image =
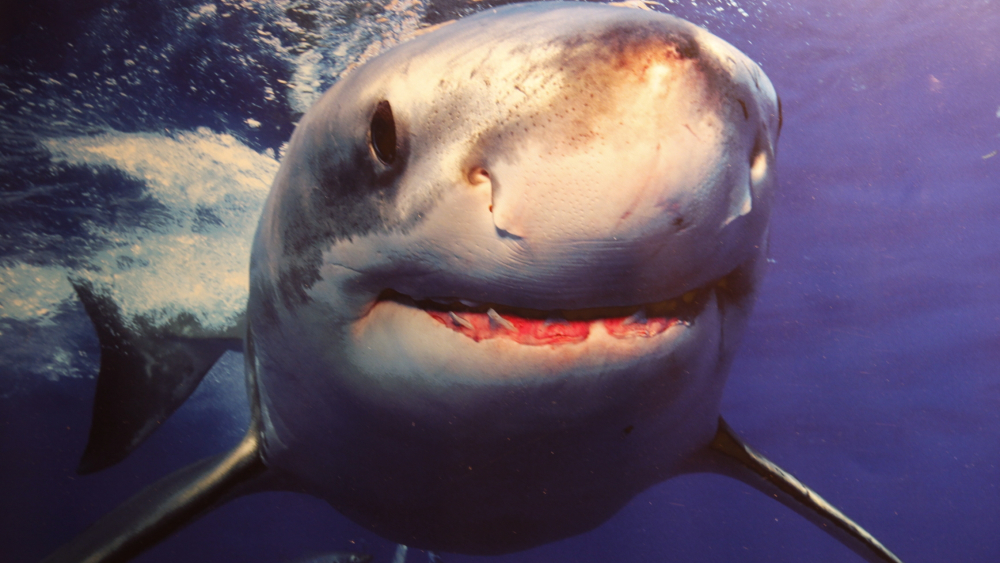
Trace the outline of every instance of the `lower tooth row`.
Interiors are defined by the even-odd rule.
[[[491,307],[486,313],[493,328],[504,328],[511,331],[516,330],[515,325],[503,317]],[[649,320],[645,310],[641,309],[623,320],[622,325],[646,324]],[[454,312],[449,312],[450,319],[456,325],[471,330],[475,327],[469,320],[463,318]],[[544,322],[544,326],[555,324],[568,324],[567,320],[560,317],[549,317]],[[679,304],[676,298],[659,307],[671,311],[675,310]],[[681,299],[686,303],[692,302],[696,296],[696,292],[687,292]],[[468,307],[479,306],[476,302],[465,300],[459,300],[462,304]]]
[[[509,321],[505,319],[498,313],[494,309],[490,308],[487,312],[487,316],[490,318],[491,324],[495,324],[502,327],[512,331],[515,330],[515,326]]]
[[[501,327],[512,331],[516,330],[514,324],[504,318],[492,308],[491,308],[487,311],[487,315],[493,328],[497,328]],[[450,319],[456,326],[460,326],[470,330],[474,330],[474,325],[468,320],[460,316],[454,312],[449,312]]]
[[[453,312],[449,312],[450,318],[457,326],[460,326],[470,330],[474,329],[474,325],[469,321],[461,317]]]

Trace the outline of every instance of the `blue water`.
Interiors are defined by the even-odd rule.
[[[906,562],[1000,562],[1000,154],[1000,3],[983,0],[712,2],[681,0],[658,7],[709,28],[760,63],[782,97],[785,121],[778,154],[780,188],[771,224],[772,264],[747,336],[732,370],[721,411],[745,439],[859,522]],[[104,263],[106,252],[138,241],[159,252],[186,232],[204,233],[226,249],[237,245],[209,219],[256,206],[254,180],[269,171],[304,106],[381,37],[392,43],[412,29],[486,7],[434,1],[381,15],[379,3],[343,3],[315,9],[305,2],[63,2],[53,0],[1,11],[0,164],[0,561],[36,561],[155,478],[237,442],[247,423],[241,357],[229,353],[184,406],[123,464],[82,478],[73,473],[87,435],[99,350],[88,319],[60,279]],[[591,533],[522,553],[492,559],[449,555],[447,561],[515,562],[692,561],[842,562],[860,559],[792,512],[733,480],[699,474],[666,481],[634,499],[618,516]],[[319,500],[283,492],[245,497],[209,515],[144,555],[138,561],[289,561],[323,551],[366,550],[389,562],[396,546],[357,527]],[[124,158],[122,147],[142,146],[135,134],[150,135],[166,159],[183,160],[211,194],[248,194],[239,207],[171,192],[168,177],[144,156]],[[142,285],[168,274],[142,262],[116,265],[135,308],[152,307]],[[247,190],[217,179],[202,156],[239,155]],[[119,152],[98,157],[59,140],[96,137]],[[180,294],[169,306],[210,307]]]

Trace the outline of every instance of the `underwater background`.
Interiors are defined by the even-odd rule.
[[[995,0],[679,0],[641,4],[701,24],[759,62],[783,99],[784,125],[778,151],[779,190],[773,212],[769,271],[723,398],[722,413],[744,439],[841,509],[907,562],[1000,562],[1000,94],[1000,3]],[[188,311],[209,325],[245,299],[250,237],[285,144],[300,116],[342,73],[431,25],[499,5],[496,1],[150,0],[40,0],[0,6],[0,562],[37,561],[141,488],[179,467],[233,446],[249,423],[241,355],[228,352],[184,405],[125,462],[92,476],[74,473],[87,436],[99,358],[97,338],[66,277],[74,275],[112,285],[125,311],[156,316]],[[637,497],[611,521],[585,535],[503,557],[442,556],[452,562],[841,562],[861,559],[788,509],[736,481],[712,475],[689,475],[663,482]],[[360,528],[317,499],[287,492],[247,496],[216,510],[138,558],[142,562],[286,562],[334,550],[372,552],[376,562],[390,562],[396,546]],[[410,550],[409,562],[427,560],[419,550]]]

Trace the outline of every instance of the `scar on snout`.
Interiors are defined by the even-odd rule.
[[[689,125],[690,124],[686,124],[684,125],[693,136],[700,141],[701,140],[698,136]]]

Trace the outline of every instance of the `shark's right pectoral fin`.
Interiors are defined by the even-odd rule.
[[[188,398],[221,355],[227,350],[240,350],[242,346],[242,328],[238,322],[227,332],[216,334],[201,329],[192,321],[176,320],[173,327],[158,327],[132,319],[126,319],[115,301],[86,280],[71,278],[71,282],[95,328],[101,348],[101,361],[97,384],[89,439],[78,468],[80,474],[92,473],[118,463],[140,444]]]
[[[230,452],[204,459],[171,474],[143,490],[102,518],[67,544],[45,559],[42,563],[104,563],[128,561],[210,510],[236,497],[266,487],[268,472],[260,456],[258,430],[255,423],[241,442]]]
[[[899,559],[869,533],[816,493],[745,443],[720,416],[717,434],[712,443],[694,462],[692,472],[713,472],[737,479],[772,497],[799,514],[844,544],[870,563],[902,563]]]

